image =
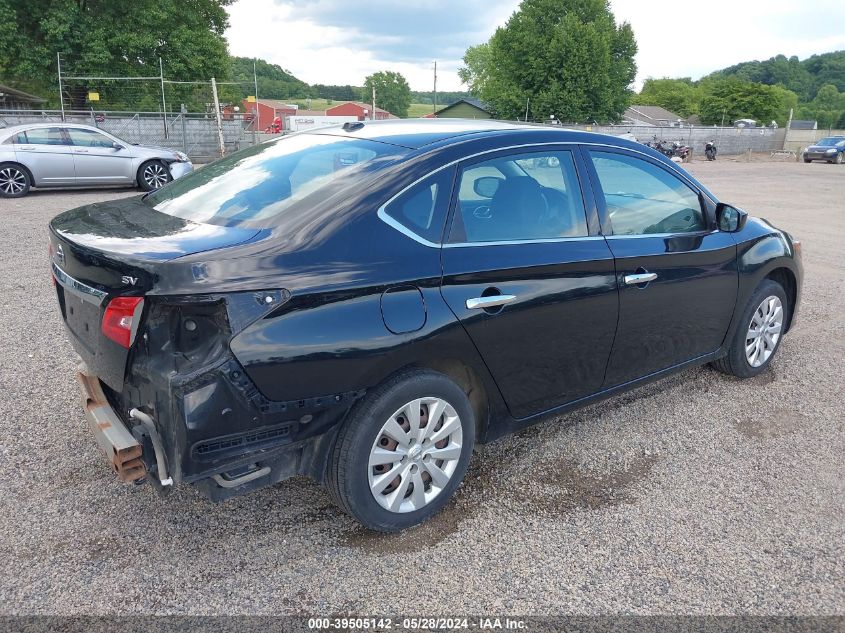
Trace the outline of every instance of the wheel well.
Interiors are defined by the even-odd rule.
[[[31,186],[35,186],[33,174],[29,168],[22,164],[14,161],[1,161],[0,165],[12,165],[16,167],[21,169],[26,172],[29,178]]]
[[[457,359],[438,359],[410,366],[422,369],[430,369],[446,375],[462,388],[467,395],[474,412],[476,423],[476,439],[481,438],[488,424],[490,415],[490,406],[486,390],[483,381],[472,367]]]
[[[791,325],[794,309],[796,304],[797,290],[797,284],[795,276],[793,272],[787,268],[783,267],[772,270],[765,278],[776,282],[783,288],[787,296],[787,300],[789,305],[788,316],[785,331],[788,331]]]

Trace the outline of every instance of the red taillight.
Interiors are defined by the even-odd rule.
[[[115,297],[107,306],[103,317],[101,329],[104,335],[127,349],[131,346],[134,328],[138,324],[134,321],[140,316],[144,301],[142,297]]]

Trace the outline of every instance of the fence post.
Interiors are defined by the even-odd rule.
[[[225,156],[225,145],[223,131],[222,121],[219,102],[216,79],[212,76],[211,81],[213,99],[213,103],[215,111],[216,124],[220,153],[221,157]]]
[[[180,109],[181,116],[182,122],[181,126],[182,130],[182,141],[183,151],[186,155],[188,154],[187,141],[186,120],[187,106],[182,102]]]
[[[60,52],[57,52],[57,60],[58,80],[59,88],[60,104],[62,120],[64,123],[65,119],[65,115],[63,99],[62,79],[61,70],[61,65]]]
[[[162,59],[163,58],[159,57],[160,67],[160,75],[162,95],[162,108],[164,127],[164,138],[168,139],[167,116],[165,96],[165,88],[163,70],[163,64]]]

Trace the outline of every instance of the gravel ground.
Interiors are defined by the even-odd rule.
[[[476,451],[465,486],[443,514],[416,530],[389,537],[366,532],[334,507],[319,486],[300,478],[215,506],[187,487],[161,499],[150,488],[121,486],[107,468],[85,426],[73,377],[75,359],[60,322],[47,269],[46,222],[62,210],[132,192],[35,193],[22,200],[0,200],[0,490],[0,613],[75,614],[131,613],[182,614],[263,613],[451,615],[465,613],[578,614],[844,614],[845,606],[845,491],[843,487],[845,344],[841,335],[845,297],[845,167],[816,164],[720,161],[695,163],[688,168],[718,195],[789,230],[803,240],[806,278],[800,321],[786,339],[770,371],[743,383],[702,367],[541,425]]]

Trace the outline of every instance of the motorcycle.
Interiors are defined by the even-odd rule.
[[[691,153],[691,148],[676,141],[672,143],[672,145],[667,154],[670,158],[677,157],[683,161],[687,160]]]
[[[717,149],[714,141],[710,141],[705,144],[705,155],[708,161],[712,161],[716,159]]]

